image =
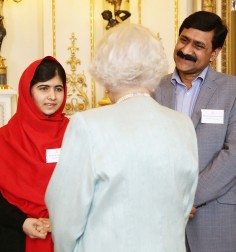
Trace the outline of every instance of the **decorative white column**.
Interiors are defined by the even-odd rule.
[[[0,89],[0,127],[1,127],[6,124],[15,112],[16,105],[17,99],[17,92],[13,89]]]

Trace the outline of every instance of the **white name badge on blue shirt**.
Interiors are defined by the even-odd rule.
[[[224,124],[224,110],[217,110],[205,109],[201,109],[202,116],[201,117],[201,123],[216,124]]]
[[[55,149],[47,149],[46,152],[46,163],[54,163],[58,162],[61,148],[57,148]]]

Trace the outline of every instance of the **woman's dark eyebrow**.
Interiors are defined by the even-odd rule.
[[[45,86],[49,87],[51,85],[47,84],[41,84],[37,86],[40,87]],[[58,84],[58,85],[53,86],[55,87],[64,87],[64,85],[62,84]]]

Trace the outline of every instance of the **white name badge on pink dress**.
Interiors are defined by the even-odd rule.
[[[224,110],[217,110],[205,109],[201,109],[202,116],[201,117],[201,123],[218,124],[224,124]]]
[[[46,163],[54,163],[58,162],[61,148],[57,148],[55,149],[47,149],[46,152]]]

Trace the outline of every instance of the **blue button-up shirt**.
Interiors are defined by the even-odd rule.
[[[176,110],[185,114],[191,117],[197,98],[204,81],[209,67],[208,65],[192,82],[192,86],[189,90],[187,87],[180,79],[180,78],[176,69],[173,73],[171,81],[172,83],[175,87],[175,110]]]

